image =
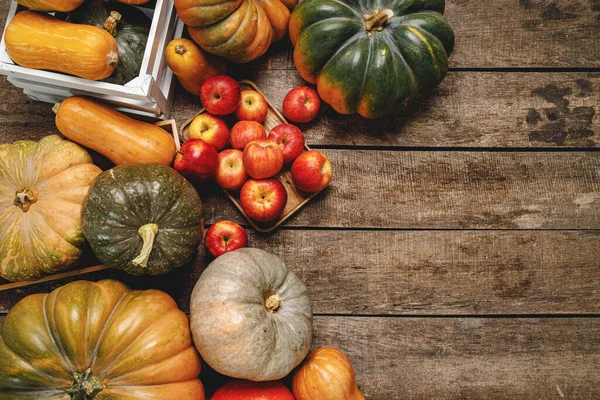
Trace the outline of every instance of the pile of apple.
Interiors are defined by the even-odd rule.
[[[306,192],[318,192],[329,184],[332,174],[331,164],[326,156],[318,151],[304,151],[305,139],[300,129],[292,124],[283,124],[276,126],[268,133],[263,125],[269,110],[268,102],[261,93],[253,90],[241,90],[237,81],[227,75],[216,75],[203,82],[200,91],[200,100],[206,112],[199,115],[189,124],[188,133],[189,139],[182,145],[174,161],[174,168],[193,183],[204,183],[214,178],[221,188],[239,192],[240,203],[245,213],[256,222],[268,222],[279,218],[287,203],[287,192],[282,183],[275,177],[285,165],[291,165],[291,175],[296,189]],[[283,103],[284,115],[294,122],[308,122],[318,114],[320,103],[317,93],[313,89],[304,86],[292,89],[286,96]],[[230,130],[226,122],[219,117],[234,114],[237,121]]]

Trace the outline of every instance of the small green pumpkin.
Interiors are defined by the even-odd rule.
[[[202,203],[194,187],[172,168],[158,164],[120,165],[99,175],[92,184],[82,206],[82,226],[84,234],[94,252],[100,261],[111,267],[124,270],[134,275],[147,274],[153,275],[165,273],[174,268],[184,265],[194,257],[201,242],[203,230],[203,208]]]
[[[105,29],[114,36],[117,43],[120,57],[119,63],[113,74],[104,81],[121,85],[128,83],[139,75],[143,60],[151,24],[151,20],[140,10],[132,6],[119,3],[109,3],[95,0],[86,3],[69,16],[69,22],[96,26]]]
[[[445,7],[445,0],[366,0],[358,2],[349,0],[304,0],[293,10],[289,25],[289,31],[294,50],[294,63],[302,78],[316,85],[320,97],[336,111],[343,114],[357,113],[368,118],[376,118],[393,113],[402,113],[420,96],[429,93],[444,79],[448,69],[448,57],[454,47],[454,35],[452,29],[442,15]]]

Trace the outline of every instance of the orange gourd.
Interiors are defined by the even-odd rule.
[[[166,63],[173,72],[185,90],[197,96],[200,94],[200,87],[205,80],[215,75],[225,74],[226,70],[226,62],[220,58],[204,52],[191,40],[183,38],[179,38],[171,41],[168,45],[165,52]]]
[[[365,400],[363,395],[360,392],[356,384],[354,372],[349,359],[341,351],[331,347],[322,347],[310,353],[297,370],[293,378],[292,389],[294,396],[296,400]]]
[[[176,154],[174,139],[164,130],[154,125],[132,119],[107,106],[88,99],[77,97],[70,97],[54,107],[56,114],[55,122],[58,129],[64,136],[105,156],[117,165],[149,163],[153,162],[166,165],[170,165]]]
[[[54,17],[32,11],[24,11],[15,15],[7,27],[4,36],[7,52],[13,61],[23,67],[61,72],[92,80],[104,79],[112,74],[118,63],[119,57],[117,42],[112,35],[100,28],[93,26],[68,23]]]

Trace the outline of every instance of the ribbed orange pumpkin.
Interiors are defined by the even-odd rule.
[[[33,280],[69,267],[80,257],[85,239],[82,232],[81,221],[81,205],[93,180],[102,170],[93,164],[90,155],[81,147],[56,135],[49,135],[38,142],[30,141],[18,141],[12,144],[0,144],[0,277],[12,281]]]
[[[353,370],[350,361],[341,351],[331,347],[322,347],[310,353],[297,370],[293,378],[292,389],[294,396],[296,400],[366,400],[357,387]]]
[[[263,55],[271,44],[285,36],[287,32],[291,9],[297,4],[296,0],[175,0],[175,4],[179,17],[187,25],[191,38],[205,50],[237,63],[245,63]]]
[[[192,343],[187,316],[177,308],[175,301],[166,293],[156,290],[131,290],[116,280],[103,280],[98,282],[76,281],[60,287],[48,294],[35,294],[25,297],[10,310],[3,324],[0,339],[0,398],[16,400],[50,399],[57,400],[204,400],[204,390],[198,376],[202,364]]]
[[[6,28],[4,38],[7,52],[13,61],[19,65],[28,68],[55,71],[73,75],[90,80],[98,80],[106,78],[112,74],[119,61],[118,45],[113,36],[103,29],[93,26],[68,23],[52,16],[31,11],[22,11],[14,16]]]

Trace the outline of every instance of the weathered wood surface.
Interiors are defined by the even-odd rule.
[[[281,230],[267,236],[250,231],[249,245],[271,251],[284,259],[288,266],[307,284],[315,314],[332,314],[447,315],[558,314],[597,313],[600,308],[600,245],[600,231],[376,231]],[[116,278],[135,288],[159,288],[174,297],[182,310],[189,311],[189,298],[195,283],[212,258],[202,249],[195,264],[172,271],[168,276],[150,277],[136,277],[114,270],[91,273],[76,277],[0,292],[0,312],[6,312],[23,296],[35,293],[48,292],[68,282],[79,279],[94,280]]]
[[[355,370],[358,384],[367,399],[563,399],[596,399],[600,397],[600,318],[541,319],[537,318],[516,319],[511,318],[403,318],[315,316],[313,347],[332,346],[339,348],[349,356]],[[200,376],[209,394],[226,379],[205,367]]]
[[[600,68],[600,31],[598,27],[600,16],[600,3],[595,0],[447,0],[445,16],[453,28],[456,38],[455,50],[450,59],[450,68],[558,68]],[[257,60],[248,66],[259,69],[293,69],[293,52],[287,39],[270,50],[267,57]]]
[[[462,229],[478,228],[545,229],[599,229],[600,224],[600,157],[595,152],[471,152],[339,150],[324,150],[332,163],[334,174],[330,186],[284,224],[298,227]],[[218,191],[199,189],[207,207],[207,223],[225,218],[243,222],[243,217]]]
[[[310,146],[322,147],[332,146],[361,147],[427,147],[436,148],[459,147],[536,148],[584,148],[597,146],[600,141],[600,73],[452,72],[432,96],[423,100],[408,116],[369,120],[356,116],[341,116],[325,105],[321,114],[313,123],[301,125]],[[0,106],[0,142],[10,142],[23,134],[32,139],[41,137],[56,130],[52,123],[54,115],[49,104],[30,101],[21,91],[0,78],[3,100]],[[265,70],[252,73],[240,71],[237,76],[254,80],[276,107],[280,106],[285,95],[290,88],[302,84],[302,80],[294,70]],[[179,126],[199,109],[199,99],[179,89],[176,93],[171,117],[176,119]]]

